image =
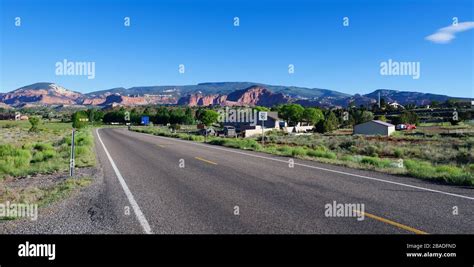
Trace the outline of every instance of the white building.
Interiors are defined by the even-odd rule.
[[[393,103],[388,103],[389,106],[395,109],[404,109],[406,108],[402,105],[396,102],[391,102]]]
[[[371,135],[379,135],[388,136],[395,132],[395,126],[389,123],[377,120],[373,120],[360,124],[354,126],[354,134]]]

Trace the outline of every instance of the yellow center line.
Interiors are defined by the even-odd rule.
[[[217,163],[198,157],[196,157],[194,158],[210,164],[217,165]]]
[[[363,212],[364,216],[386,223],[405,230],[412,232],[416,234],[428,234],[428,233],[411,227],[406,225],[401,224],[375,215],[365,212]],[[354,210],[356,212],[360,214],[361,212]]]
[[[164,148],[166,146],[159,144],[155,144],[158,146]]]

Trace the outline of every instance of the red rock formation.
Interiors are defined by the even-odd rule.
[[[20,88],[9,93],[3,94],[1,101],[9,105],[19,105],[31,103],[32,104],[57,105],[66,104],[76,104],[78,99],[82,98],[84,96],[82,94],[68,90],[62,87],[52,83],[38,83]]]
[[[225,95],[211,94],[213,95],[192,94],[187,96],[186,96],[179,99],[177,105],[199,106],[220,105],[226,101],[227,96]]]
[[[96,105],[100,105],[104,103],[106,99],[104,98],[99,97],[95,97],[93,98],[87,98],[83,100],[82,104],[85,105],[91,105],[95,106]]]
[[[215,94],[211,95],[193,94],[180,98],[177,105],[200,106],[216,105],[235,106],[253,106],[257,105],[266,106],[270,106],[282,103],[287,103],[290,99],[281,93],[275,94],[265,88],[258,86],[253,86],[246,89],[235,91],[227,95],[217,95]]]

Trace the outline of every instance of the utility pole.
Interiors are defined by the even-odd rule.
[[[259,119],[260,119],[262,123],[261,128],[262,126],[262,147],[264,144],[264,137],[265,139],[264,130],[264,123],[267,119],[268,114],[267,112],[263,112],[261,111],[257,114],[259,114]]]
[[[69,170],[70,177],[72,177],[74,176],[75,158],[75,130],[73,127],[72,132],[71,144],[70,161],[70,172]]]
[[[380,91],[378,93],[378,108],[380,109],[381,108],[381,104]]]

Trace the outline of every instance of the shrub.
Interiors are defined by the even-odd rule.
[[[278,146],[277,150],[279,153],[279,154],[288,156],[292,155],[292,148],[289,146],[285,146],[287,145],[279,147]]]
[[[42,152],[38,151],[34,153],[32,158],[31,161],[32,163],[39,162],[43,161],[44,160],[44,156]]]
[[[394,156],[399,158],[403,158],[404,154],[404,151],[403,150],[399,148],[395,148],[394,151]]]
[[[354,162],[355,160],[353,156],[347,155],[345,155],[341,157],[342,162],[343,161],[347,161]]]
[[[308,156],[313,157],[318,157],[331,159],[335,159],[337,158],[336,154],[330,151],[316,150],[308,150],[307,153]]]
[[[26,174],[30,165],[31,154],[29,150],[22,149],[16,148],[9,144],[0,145],[0,177],[4,177],[5,175],[9,175],[16,176]]]
[[[361,163],[371,165],[377,167],[382,168],[390,166],[391,161],[386,159],[382,159],[375,157],[363,157],[361,161]]]
[[[205,137],[203,136],[195,135],[191,135],[191,140],[194,141],[199,142],[203,142],[205,141]]]
[[[31,128],[28,130],[31,132],[38,132],[39,130],[39,128],[38,128],[41,122],[41,119],[38,117],[33,117],[33,116],[29,118],[29,121],[31,125]]]
[[[36,143],[35,145],[34,143],[33,149],[40,151],[52,150],[54,149],[53,146],[49,143]]]
[[[373,145],[370,145],[366,146],[363,150],[363,154],[373,157],[379,156],[378,155],[379,150],[377,146]]]
[[[43,155],[45,159],[49,159],[54,157],[56,156],[56,152],[53,150],[45,150],[43,153]]]
[[[277,146],[273,145],[268,145],[264,147],[263,147],[262,151],[267,153],[274,154],[278,154]]]
[[[302,156],[306,155],[307,152],[305,148],[301,147],[294,147],[291,152],[292,156]]]
[[[459,168],[455,166],[446,165],[442,165],[434,166],[427,162],[412,160],[405,160],[404,162],[409,175],[420,178],[425,179],[441,181],[454,184],[465,185],[474,185],[474,174],[466,172]]]
[[[344,141],[341,143],[340,143],[339,147],[346,150],[350,150],[353,145],[354,147],[355,143],[355,142],[351,140],[347,140],[349,141]]]
[[[16,127],[18,126],[13,123],[7,123],[3,125],[2,128],[7,128],[5,129],[12,128]]]

